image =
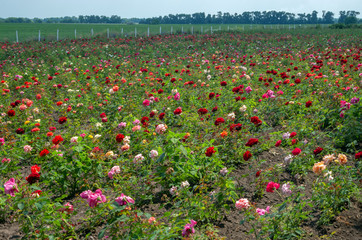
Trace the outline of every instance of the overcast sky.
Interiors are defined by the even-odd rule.
[[[38,17],[40,18],[53,17],[88,15],[104,15],[106,16],[117,15],[123,18],[133,18],[131,17],[143,18],[168,15],[168,14],[204,12],[207,14],[215,14],[219,11],[232,13],[241,13],[245,11],[266,11],[270,10],[291,12],[292,13],[310,13],[316,9],[321,17],[322,10],[331,11],[335,13],[335,17],[339,17],[339,10],[354,10],[362,13],[362,0],[126,0],[31,0],[0,0],[0,18],[13,17],[26,17],[31,18]],[[362,14],[357,17],[361,18]]]

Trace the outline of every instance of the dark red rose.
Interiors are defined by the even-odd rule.
[[[230,130],[230,132],[238,131],[241,130],[242,126],[243,125],[239,123],[237,124],[231,124],[229,128]]]
[[[221,82],[220,83],[221,86],[226,86],[227,84],[227,82],[225,81],[223,81]]]
[[[60,123],[58,124],[62,124],[66,122],[67,122],[67,118],[65,117],[60,117],[58,121]]]
[[[209,113],[207,112],[209,111],[205,108],[200,108],[198,111],[199,114],[202,115]]]
[[[215,121],[215,126],[221,125],[220,124],[225,122],[226,121],[222,118],[217,118]]]
[[[280,140],[278,140],[275,145],[275,147],[279,147],[281,145],[282,141]]]
[[[246,144],[244,145],[247,146],[252,147],[254,145],[258,143],[258,139],[256,138],[250,138]]]
[[[307,101],[305,105],[308,109],[311,105],[312,107],[312,101]]]
[[[141,122],[143,124],[148,121],[149,121],[149,118],[147,116],[143,116],[145,117],[142,117]]]
[[[249,152],[251,151],[247,151],[243,154],[243,158],[246,162],[247,161],[252,157],[252,154]]]
[[[174,111],[174,115],[180,115],[182,112],[182,108],[180,107],[176,108]]]
[[[24,134],[25,133],[24,129],[20,128],[19,127],[16,131],[17,134]]]
[[[9,110],[8,113],[7,113],[9,117],[15,116],[15,111],[13,110]]]
[[[158,92],[158,94],[161,94],[165,91],[163,89],[159,89]]]
[[[216,112],[218,109],[218,107],[216,105],[212,110],[212,112]]]
[[[257,116],[253,116],[253,118],[252,116],[250,120],[253,124],[254,123],[255,126],[259,126],[263,123],[262,122]]]
[[[56,135],[58,136],[55,136],[53,140],[52,139],[53,144],[57,145],[58,144],[64,140],[60,135]]]
[[[159,115],[159,119],[162,120],[164,118],[165,114],[166,113],[160,113]]]
[[[217,152],[214,150],[214,147],[211,147],[207,148],[205,155],[209,157],[210,157],[214,154],[213,153]]]
[[[122,134],[118,134],[116,137],[116,141],[120,143],[121,142],[122,142],[125,136]]]
[[[324,149],[320,147],[318,147],[313,151],[314,155],[317,155],[323,151]]]
[[[261,173],[261,170],[260,170],[256,173],[256,177],[259,177]]]
[[[292,152],[293,155],[295,156],[300,154],[301,153],[301,149],[297,148],[295,148]]]
[[[22,102],[20,100],[16,100],[15,102],[15,106],[17,106]]]
[[[35,172],[33,173],[31,173],[27,178],[26,176],[26,180],[27,180],[29,184],[32,184],[36,182],[40,179],[40,174]]]
[[[296,139],[292,139],[292,142],[291,140],[292,145],[296,144],[297,142],[297,140]]]
[[[355,159],[358,159],[362,157],[362,151],[355,154]]]
[[[210,93],[209,94],[209,99],[212,99],[215,95],[216,94],[212,92]]]
[[[39,155],[42,157],[48,155],[49,153],[50,152],[46,149],[45,149],[41,151]]]
[[[152,119],[155,115],[155,112],[153,111],[151,111],[149,115]]]

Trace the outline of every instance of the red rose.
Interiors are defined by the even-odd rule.
[[[155,112],[153,111],[151,111],[149,115],[151,118],[155,116]]]
[[[158,94],[161,94],[165,91],[163,89],[159,89],[158,92]]]
[[[34,173],[39,173],[40,171],[40,167],[37,165],[33,165],[31,168],[31,172]]]
[[[313,151],[314,155],[317,155],[323,151],[323,148],[319,147],[318,147]]]
[[[49,127],[50,132],[51,131],[55,131],[56,129],[56,127]]]
[[[355,154],[355,159],[358,159],[362,157],[362,151]]]
[[[182,108],[180,107],[176,108],[174,111],[174,115],[180,115],[182,112]]]
[[[67,118],[65,117],[60,117],[58,121],[60,123],[58,124],[62,124],[66,122],[67,122]]]
[[[246,151],[243,155],[243,159],[246,161],[248,161],[252,156],[252,154],[248,151]]]
[[[301,153],[301,149],[297,148],[295,148],[292,152],[293,155],[295,156],[300,154]]]
[[[259,126],[263,123],[262,122],[257,116],[253,116],[253,118],[252,116],[250,120],[253,124],[254,123],[255,126]]]
[[[54,145],[56,145],[63,141],[64,139],[59,135],[57,135],[57,137],[56,135],[52,141]]]
[[[41,157],[45,156],[49,154],[49,151],[46,149],[45,149],[41,151],[40,154]]]
[[[17,134],[24,134],[25,133],[24,129],[20,128],[19,127],[16,131]]]
[[[292,132],[291,134],[290,132],[290,138],[291,138],[297,135],[297,133],[296,132]]]
[[[209,93],[209,99],[212,99],[215,95],[215,93],[211,92],[213,93]]]
[[[209,111],[205,108],[200,108],[198,111],[199,114],[202,115],[209,113],[207,112]]]
[[[162,120],[164,118],[165,114],[166,113],[160,113],[159,115],[159,119]]]
[[[225,122],[226,121],[222,118],[217,118],[215,121],[215,126],[221,125],[220,124]]]
[[[292,139],[292,142],[291,140],[292,145],[296,144],[297,142],[297,140],[296,139]]]
[[[216,105],[212,110],[212,112],[216,112],[218,109],[218,107]]]
[[[260,170],[256,173],[256,177],[259,177],[261,172],[261,170]]]
[[[210,157],[214,154],[213,153],[217,152],[214,150],[214,147],[211,147],[207,148],[205,155],[209,157]]]
[[[238,131],[241,130],[242,126],[243,125],[239,123],[237,124],[231,124],[229,130],[230,128],[230,132]]]
[[[143,124],[148,121],[149,121],[149,118],[147,116],[143,116],[145,117],[142,117],[141,122]]]
[[[246,144],[244,145],[247,146],[252,147],[254,145],[258,143],[258,139],[256,138],[250,138]]]
[[[15,116],[15,111],[13,110],[9,110],[8,113],[7,113],[9,117]]]
[[[226,86],[227,84],[227,82],[225,81],[223,81],[221,82],[220,83],[221,86]]]
[[[29,184],[32,184],[36,182],[40,179],[40,174],[35,172],[36,173],[31,173],[27,178],[26,176],[26,180],[27,180]]]
[[[116,137],[116,141],[120,143],[121,142],[122,142],[125,136],[122,134],[118,134]]]
[[[102,118],[106,117],[106,114],[104,112],[100,114],[101,119]]]
[[[308,109],[312,104],[312,101],[307,101],[305,105]]]
[[[279,147],[281,145],[282,141],[280,140],[278,140],[275,145],[275,147]]]

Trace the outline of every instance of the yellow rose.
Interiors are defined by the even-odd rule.
[[[29,121],[25,121],[24,125],[25,124],[29,124],[31,122]]]
[[[93,139],[93,136],[91,135],[87,136],[92,139]]]

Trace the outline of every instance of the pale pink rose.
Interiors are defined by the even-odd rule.
[[[246,198],[242,198],[240,199],[235,203],[235,207],[239,210],[244,209],[246,209],[250,207],[250,203]]]

